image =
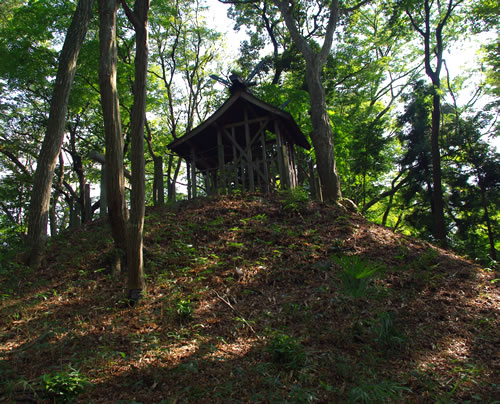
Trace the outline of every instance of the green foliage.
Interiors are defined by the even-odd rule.
[[[68,371],[55,372],[41,376],[41,381],[43,389],[49,397],[50,397],[57,403],[73,402],[79,394],[81,394],[91,383],[78,370],[70,368]]]
[[[343,255],[345,256],[334,257],[331,259],[342,269],[340,276],[345,291],[353,297],[358,298],[365,296],[367,293],[370,281],[377,272],[380,271],[380,267],[358,256],[351,256]]]
[[[405,392],[411,392],[410,389],[392,381],[383,380],[378,382],[363,382],[358,386],[350,390],[348,403],[352,404],[357,403],[369,404],[374,403],[384,403],[397,402],[402,399],[402,394]]]
[[[182,321],[190,320],[192,318],[193,314],[193,309],[192,304],[190,299],[179,299],[175,304],[175,311],[179,319]]]
[[[279,196],[283,211],[290,213],[296,214],[300,214],[306,207],[310,199],[308,193],[302,188],[296,188],[289,190],[283,190],[279,191]]]
[[[394,347],[403,344],[406,340],[405,336],[399,332],[399,331],[396,327],[394,320],[394,315],[389,312],[383,312],[378,314],[377,322],[371,327],[376,334],[376,341],[382,348],[386,349]]]
[[[306,359],[306,354],[303,345],[292,337],[283,333],[276,333],[266,347],[266,351],[272,354],[273,362],[290,370],[298,370],[304,366]]]

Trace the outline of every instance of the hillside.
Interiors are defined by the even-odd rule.
[[[492,402],[499,396],[499,293],[495,274],[453,254],[373,224],[342,207],[310,202],[288,196],[269,199],[254,195],[243,198],[222,198],[181,203],[174,208],[148,209],[145,229],[147,296],[133,309],[124,304],[124,279],[113,279],[106,268],[114,251],[106,223],[99,221],[52,239],[42,270],[34,274],[21,266],[16,273],[0,273],[0,402],[50,402],[79,393],[77,402],[117,403],[278,402]]]

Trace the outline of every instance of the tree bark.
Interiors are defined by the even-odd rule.
[[[309,62],[306,67],[306,78],[308,89],[310,95],[311,119],[313,130],[311,134],[311,139],[315,149],[318,174],[320,178],[322,186],[322,192],[324,200],[337,200],[341,198],[341,194],[340,181],[337,173],[334,146],[334,141],[332,129],[327,111],[325,92],[321,80],[321,73],[322,67],[313,62]]]
[[[122,0],[122,4],[129,19],[134,26],[136,35],[135,77],[134,88],[134,99],[131,117],[131,160],[132,168],[131,211],[128,232],[127,257],[129,300],[135,303],[141,296],[144,286],[143,239],[143,233],[145,209],[145,172],[144,149],[144,134],[146,103],[146,87],[148,52],[148,24],[149,0],[136,0],[133,12],[128,8],[126,1]]]
[[[121,127],[118,92],[116,86],[117,64],[116,21],[116,13],[119,6],[119,0],[99,0],[100,30],[99,28],[100,49],[99,72],[101,99],[106,140],[106,180],[108,192],[108,215],[116,248],[124,253],[126,249],[126,226],[128,213],[125,196],[123,158],[123,139]]]
[[[26,256],[26,263],[35,268],[39,267],[46,234],[51,190],[55,167],[64,136],[64,129],[69,96],[74,77],[78,55],[86,34],[91,16],[94,0],[79,0],[76,10],[66,36],[60,57],[52,99],[46,133],[37,162],[37,166],[35,174],[29,211],[27,244],[29,249]]]
[[[439,139],[440,135],[440,96],[436,92],[433,96],[432,124],[431,143],[432,171],[433,183],[433,196],[432,194],[434,211],[434,237],[439,241],[442,246],[446,246],[446,228],[444,216],[444,204],[442,186],[442,182],[441,161]],[[434,84],[435,91],[439,89],[439,78],[437,79],[438,85]]]

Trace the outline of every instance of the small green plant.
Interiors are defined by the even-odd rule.
[[[276,333],[266,348],[266,351],[272,354],[273,362],[284,367],[285,369],[296,370],[301,368],[305,364],[306,358],[306,354],[303,346],[296,340],[292,337],[281,333]]]
[[[85,390],[91,383],[78,370],[70,368],[68,371],[55,372],[41,376],[41,381],[42,387],[45,393],[56,402],[59,403],[73,402],[75,398]]]
[[[175,307],[176,313],[178,317],[181,321],[189,320],[192,318],[193,314],[193,308],[190,299],[180,299],[176,302]]]
[[[304,210],[306,206],[309,201],[309,197],[307,192],[301,188],[296,188],[288,190],[283,190],[279,192],[280,200],[282,207],[283,211],[295,214],[300,214]]]
[[[289,403],[311,403],[315,402],[319,400],[317,396],[309,389],[305,388],[298,384],[294,384],[291,389],[290,392]]]
[[[379,382],[367,383],[363,383],[356,387],[350,390],[348,403],[352,404],[357,403],[363,403],[367,404],[374,403],[399,402],[403,393],[412,391],[408,388],[400,385],[392,381],[383,380]]]
[[[228,242],[227,245],[229,247],[238,248],[242,248],[244,247],[244,243],[238,242]]]
[[[377,335],[376,340],[383,348],[388,348],[400,345],[406,341],[406,337],[399,332],[396,327],[394,321],[394,317],[392,313],[387,312],[379,313],[377,321],[373,327],[373,329]]]
[[[333,257],[333,261],[342,268],[342,272],[340,274],[340,278],[345,289],[349,294],[355,298],[358,298],[366,295],[371,278],[380,270],[379,266],[372,263],[357,256],[341,256],[339,257]]]

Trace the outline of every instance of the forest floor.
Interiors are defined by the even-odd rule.
[[[135,308],[126,305],[125,276],[112,278],[107,266],[114,254],[108,226],[101,220],[52,238],[41,270],[34,272],[19,265],[15,272],[0,272],[0,402],[55,402],[108,403],[266,403],[493,402],[500,399],[499,288],[495,272],[425,242],[412,239],[372,223],[338,205],[307,202],[290,197],[249,195],[244,198],[225,197],[180,203],[174,207],[146,209],[145,243],[146,295]]]

